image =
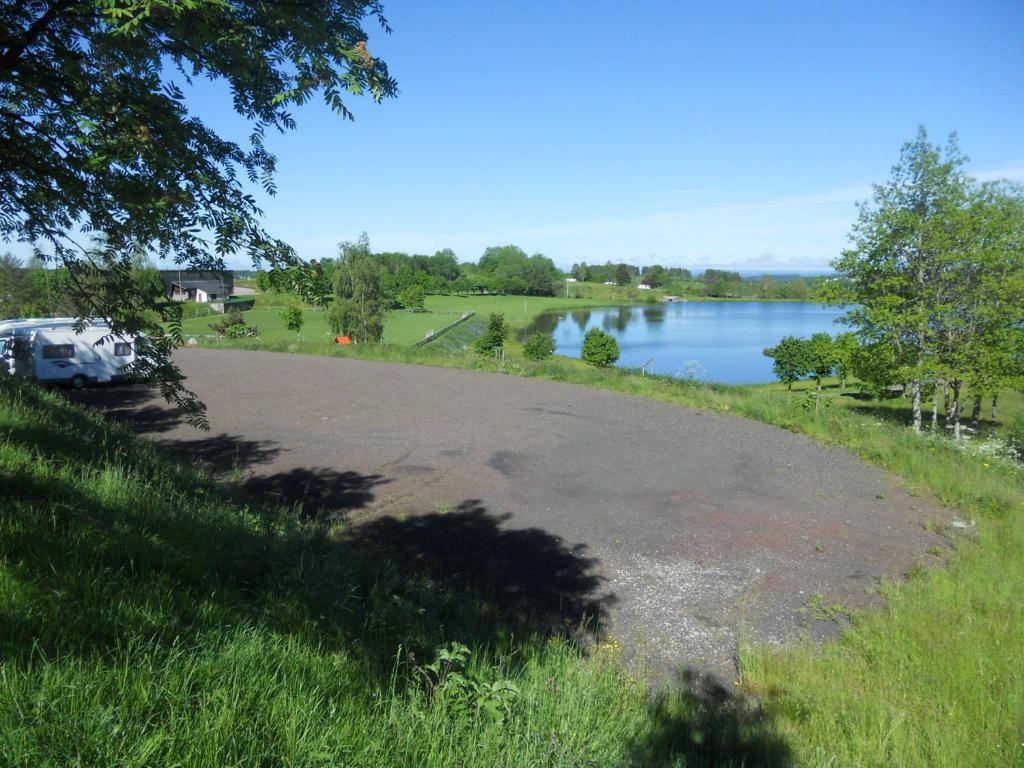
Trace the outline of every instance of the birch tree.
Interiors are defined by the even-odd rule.
[[[845,303],[855,304],[845,318],[865,344],[882,343],[894,347],[896,358],[902,362],[898,374],[910,384],[912,403],[912,426],[916,432],[921,432],[922,383],[936,378],[939,374],[936,348],[935,307],[946,299],[940,294],[943,270],[947,269],[955,238],[954,224],[960,219],[950,214],[964,207],[969,183],[962,169],[966,159],[960,152],[954,134],[943,149],[930,143],[925,129],[921,127],[914,141],[906,143],[887,183],[874,186],[871,200],[859,206],[859,215],[850,235],[851,246],[832,264],[848,281],[843,289]]]
[[[922,385],[934,387],[933,426],[937,420],[939,387],[945,394],[946,425],[957,439],[961,434],[960,412],[964,393],[968,388],[975,394],[974,423],[978,423],[982,396],[998,397],[998,390],[1021,380],[1024,321],[1024,200],[1021,189],[1004,182],[976,185],[963,172],[964,159],[953,136],[943,149],[930,144],[922,128],[914,141],[905,145],[888,184],[876,186],[871,201],[862,205],[850,238],[852,245],[834,265],[849,281],[840,287],[841,301],[856,305],[845,318],[870,349],[889,350],[898,364],[893,374],[911,385],[913,428],[920,432]]]

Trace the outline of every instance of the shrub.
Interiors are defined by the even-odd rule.
[[[585,334],[582,350],[582,359],[589,364],[598,367],[610,367],[617,361],[620,355],[619,347],[615,338],[609,334],[597,328],[593,328]]]
[[[554,353],[556,346],[555,342],[552,336],[539,331],[529,336],[524,345],[523,353],[526,358],[533,360],[542,360],[548,358]]]
[[[301,332],[304,322],[303,313],[300,307],[295,302],[285,307],[280,314],[286,329],[297,333]]]
[[[259,336],[258,327],[236,324],[227,328],[222,335],[228,338],[242,338],[255,337]]]
[[[244,327],[245,321],[241,312],[237,310],[231,310],[219,320],[217,322],[209,324],[209,327],[219,335],[229,335],[229,331],[235,327]]]
[[[492,313],[489,318],[487,329],[484,334],[476,343],[476,351],[484,355],[502,347],[510,332],[510,328],[505,320],[504,315],[499,313]]]
[[[800,379],[808,370],[807,342],[790,335],[785,337],[773,348],[764,350],[763,354],[774,359],[773,371],[778,379],[792,389],[792,383]]]

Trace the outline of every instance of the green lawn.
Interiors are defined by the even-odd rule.
[[[412,345],[427,335],[457,320],[463,313],[472,311],[485,319],[492,313],[503,313],[514,330],[524,329],[539,314],[546,311],[603,306],[615,300],[610,290],[606,290],[590,298],[540,297],[431,295],[426,297],[425,312],[394,311],[389,314],[385,322],[384,341],[389,344]],[[256,306],[243,314],[247,324],[258,328],[261,336],[268,343],[294,342],[297,334],[286,330],[280,318],[279,309],[293,299],[289,295],[270,292],[256,295]],[[325,310],[305,306],[302,338],[312,342],[326,342],[334,338],[327,324]],[[196,336],[197,342],[208,343],[203,337],[216,335],[209,326],[220,318],[217,313],[184,319],[182,328],[186,336]],[[201,305],[187,305],[188,314],[207,310]],[[629,300],[623,289],[621,302]]]

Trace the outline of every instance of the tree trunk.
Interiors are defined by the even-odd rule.
[[[997,395],[993,395],[991,405],[990,421],[994,427],[997,417]]]
[[[948,427],[950,423],[950,385],[948,380],[943,382],[944,394],[944,426]]]
[[[971,427],[975,431],[979,428],[979,424],[981,416],[982,404],[982,398],[980,394],[975,396],[972,412]]]
[[[939,399],[939,393],[938,384],[936,383],[933,389],[932,408],[931,430],[933,434],[937,431],[938,423]]]
[[[957,380],[952,381],[952,393],[953,391],[952,401],[953,436],[956,440],[960,439],[961,426],[960,423],[960,393],[961,383]]]
[[[922,430],[921,395],[921,388],[920,381],[915,379],[911,384],[912,394],[912,425],[915,433],[920,434]]]
[[[818,392],[819,394],[821,390],[821,378],[819,375],[816,380],[816,388]]]

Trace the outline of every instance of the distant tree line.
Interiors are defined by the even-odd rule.
[[[371,269],[377,274],[383,301],[391,308],[421,309],[426,294],[457,293],[551,296],[561,284],[562,275],[551,260],[541,254],[528,255],[516,245],[488,247],[477,264],[459,263],[453,251],[444,248],[431,256],[398,252],[373,253],[365,236],[356,243],[341,244],[339,258],[321,260],[256,274],[257,285],[262,290],[278,290],[293,293],[314,306],[327,306],[336,294],[335,271],[350,268],[351,254],[358,248],[361,270]]]
[[[477,262],[459,262],[452,249],[439,250],[432,256],[399,252],[372,253],[367,243],[368,254],[378,263],[382,288],[392,308],[416,309],[423,306],[423,298],[429,294],[476,294],[553,296],[565,289],[564,281],[568,276],[580,283],[607,284],[635,289],[643,284],[671,295],[719,298],[814,300],[827,280],[821,277],[790,276],[745,278],[735,271],[708,269],[696,276],[689,270],[681,267],[645,266],[608,262],[602,265],[574,264],[568,273],[561,272],[551,259],[539,253],[528,255],[519,245],[489,246]],[[261,290],[275,289],[293,293],[314,306],[326,306],[333,299],[334,271],[344,255],[256,273],[256,281]]]
[[[573,264],[569,274],[579,282],[612,284],[621,286],[642,284],[661,289],[670,295],[718,298],[813,300],[826,281],[825,277],[785,276],[762,276],[745,278],[735,271],[708,269],[696,276],[690,270],[679,267],[667,267],[657,264],[639,267],[624,263],[613,263],[609,261],[602,265],[590,265],[584,262]]]

